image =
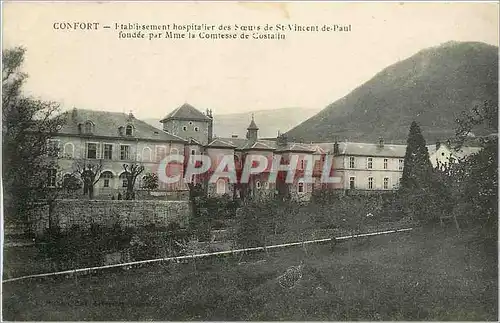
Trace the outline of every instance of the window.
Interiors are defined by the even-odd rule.
[[[120,160],[129,160],[130,158],[130,146],[126,145],[120,145]]]
[[[97,144],[95,143],[87,143],[87,158],[90,159],[97,159]]]
[[[216,184],[216,188],[217,194],[225,194],[226,190],[226,184],[224,180],[220,179],[219,179]]]
[[[383,163],[383,167],[384,169],[388,169],[388,159],[384,159]]]
[[[156,146],[156,161],[158,162],[162,160],[165,156],[166,154],[166,147],[164,146]]]
[[[125,172],[123,172],[119,177],[122,182],[122,187],[125,188],[126,188],[128,184],[128,180]]]
[[[112,144],[104,144],[104,159],[111,160],[112,158],[112,148],[113,148]]]
[[[196,154],[196,150],[194,149],[192,149],[191,152],[190,157],[191,163],[195,163],[196,157],[195,158]]]
[[[384,189],[388,189],[389,187],[389,177],[388,179],[387,177],[383,179],[383,187]]]
[[[128,136],[132,136],[133,132],[133,126],[131,125],[127,125],[126,128],[126,135]]]
[[[64,146],[64,156],[67,158],[73,158],[74,156],[74,145],[71,143],[66,143]]]
[[[261,188],[261,182],[260,181],[256,181],[256,188],[259,189]]]
[[[300,169],[304,169],[305,163],[304,159],[303,161],[302,159],[300,162]]]
[[[194,127],[194,131],[197,132],[199,131],[199,127]]]
[[[103,187],[108,188],[111,186],[110,184],[113,178],[113,174],[111,172],[107,171],[102,173],[101,177],[103,180]]]
[[[177,155],[179,154],[179,150],[176,148],[171,148],[170,153],[172,155]]]
[[[266,190],[268,190],[270,186],[269,183],[270,182],[265,182],[264,186]]]
[[[193,125],[193,122],[191,121],[190,120],[189,125]]]
[[[369,177],[368,180],[368,189],[373,189],[373,177]]]
[[[302,180],[298,182],[298,186],[297,189],[298,193],[305,193],[306,189],[303,181]]]
[[[353,157],[349,157],[349,168],[355,168],[355,158]]]
[[[404,160],[403,159],[399,159],[399,169],[400,171],[403,170],[404,164]]]
[[[47,186],[50,187],[55,187],[56,185],[56,169],[49,169],[48,171],[48,175]]]
[[[349,188],[351,189],[355,189],[355,177],[350,177],[349,180]]]
[[[90,134],[93,132],[93,123],[91,121],[87,121],[85,124],[85,133]]]
[[[187,131],[187,126],[183,126],[182,129],[183,131]]]
[[[142,161],[151,161],[151,152],[152,154],[151,148],[147,147],[144,147],[142,153]]]
[[[368,169],[372,169],[373,167],[373,159],[372,157],[368,157],[367,160],[367,167]]]

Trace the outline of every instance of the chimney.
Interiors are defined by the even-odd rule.
[[[76,121],[76,120],[78,113],[76,107],[73,107],[71,115],[72,120],[75,121]]]
[[[210,120],[209,119],[208,130],[208,143],[211,143],[214,137],[213,130],[213,123],[212,110],[206,109],[207,116]]]
[[[129,111],[128,119],[131,120],[135,117],[134,116],[132,112],[132,110]]]
[[[233,138],[238,138],[238,135],[234,134],[230,137]]]
[[[383,148],[384,146],[384,140],[381,136],[379,139],[379,148]]]
[[[333,154],[336,155],[340,154],[339,147],[339,145],[337,141],[335,141],[333,147]]]
[[[439,149],[441,145],[440,141],[436,141],[435,146],[436,150],[438,150]]]

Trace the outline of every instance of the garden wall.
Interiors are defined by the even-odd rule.
[[[77,225],[83,228],[88,228],[93,224],[97,224],[105,226],[111,226],[118,224],[123,227],[134,227],[138,228],[150,225],[160,226],[166,226],[172,222],[177,222],[182,226],[186,226],[191,212],[190,206],[188,201],[171,201],[137,200],[132,201],[122,200],[83,200],[63,199],[65,200],[56,200],[52,212],[49,212],[49,205],[41,205],[30,214],[30,225],[33,233],[37,235],[41,235],[48,229],[51,221],[53,226],[57,226],[63,230],[68,229],[73,226]]]

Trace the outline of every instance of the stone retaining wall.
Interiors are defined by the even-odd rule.
[[[30,225],[33,233],[37,235],[42,235],[49,227],[50,222],[64,230],[76,225],[85,228],[89,228],[93,223],[105,226],[110,226],[117,224],[123,227],[142,227],[150,225],[165,226],[172,222],[177,222],[182,226],[186,226],[191,213],[190,206],[188,201],[171,201],[137,200],[132,201],[122,200],[74,200],[67,199],[56,201],[52,212],[49,212],[49,205],[42,205],[30,214]]]

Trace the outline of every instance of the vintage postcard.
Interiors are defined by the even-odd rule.
[[[2,320],[13,321],[498,321],[498,76],[499,2],[79,2],[7,1],[2,3]]]

